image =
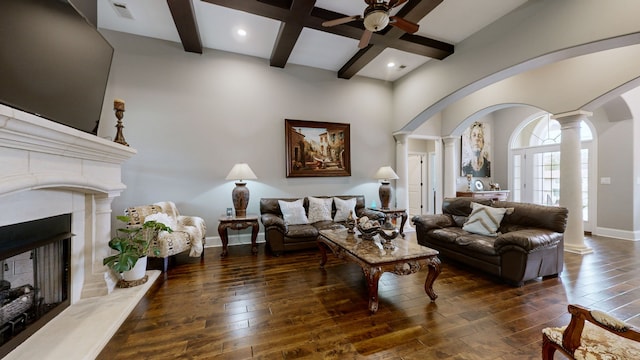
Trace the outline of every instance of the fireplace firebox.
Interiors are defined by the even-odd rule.
[[[0,227],[0,358],[3,357],[70,305],[70,270],[71,214],[63,214],[46,218]]]

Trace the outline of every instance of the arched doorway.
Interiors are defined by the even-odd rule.
[[[512,190],[511,194],[513,201],[527,202],[531,203],[556,206],[560,197],[560,153],[561,133],[560,122],[551,118],[551,114],[545,113],[524,121],[520,127],[513,134],[510,145],[510,174]],[[593,210],[590,204],[590,194],[595,195],[595,187],[593,171],[595,167],[594,157],[595,151],[593,133],[588,123],[582,121],[580,133],[582,146],[581,155],[582,181],[582,195],[584,230],[591,231],[593,219]]]

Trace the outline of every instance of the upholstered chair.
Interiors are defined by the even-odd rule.
[[[172,228],[173,232],[161,231],[152,241],[148,255],[151,258],[155,257],[163,260],[162,269],[166,272],[168,268],[170,258],[177,254],[187,251],[189,251],[189,256],[203,258],[204,253],[203,251],[206,233],[206,226],[205,222],[201,217],[180,215],[178,210],[173,202],[168,201],[147,205],[131,207],[125,209],[125,215],[130,217],[129,226],[141,226],[145,221],[145,217],[157,213],[166,213],[173,222],[168,225]],[[159,250],[159,254],[155,255],[155,250]]]
[[[603,312],[586,308],[578,305],[569,305],[568,310],[571,315],[571,319],[569,325],[561,327],[550,327],[542,330],[543,337],[542,360],[552,360],[557,349],[571,359],[640,359],[640,330]]]

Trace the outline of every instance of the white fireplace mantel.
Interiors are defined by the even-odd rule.
[[[0,162],[2,170],[0,174],[0,226],[66,213],[72,213],[72,232],[71,305],[81,298],[106,295],[110,290],[105,279],[106,269],[102,264],[102,259],[110,253],[107,243],[111,236],[111,203],[126,187],[121,180],[121,164],[136,154],[136,150],[60,124],[0,104]]]
[[[159,271],[148,271],[149,283],[134,288],[113,290],[114,282],[101,260],[111,253],[107,243],[111,237],[112,200],[127,188],[122,182],[122,164],[137,153],[134,149],[53,122],[0,104],[0,201],[0,226],[8,225],[66,213],[72,213],[71,265],[70,306],[7,355],[6,359],[33,359],[37,358],[94,359],[159,275]]]
[[[63,187],[70,187],[80,191],[104,193],[119,193],[127,187],[121,181],[121,164],[136,154],[136,150],[62,125],[0,104],[0,148],[2,152],[3,172],[0,176],[0,196],[29,189]]]

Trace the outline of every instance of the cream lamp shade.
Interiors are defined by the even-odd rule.
[[[236,180],[236,186],[232,192],[232,198],[235,210],[235,217],[246,217],[246,209],[248,205],[250,196],[249,190],[246,186],[246,183],[242,180],[249,180],[258,179],[247,163],[238,163],[233,166],[226,178],[226,180]]]
[[[395,179],[399,179],[399,177],[398,176],[390,166],[382,166],[384,167],[380,167],[374,176],[375,179],[382,180],[387,182],[390,180]]]
[[[395,172],[390,166],[384,166],[380,167],[374,176],[375,179],[381,180],[381,185],[379,189],[379,195],[382,209],[389,209],[389,205],[391,197],[391,188],[389,184],[389,180],[399,179],[398,175]]]
[[[256,176],[247,163],[239,163],[234,165],[228,175],[227,174],[226,180],[238,180],[238,182],[242,182],[242,180],[253,180],[258,178]]]

